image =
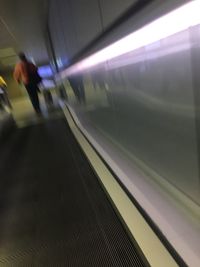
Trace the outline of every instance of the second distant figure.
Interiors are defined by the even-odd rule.
[[[68,78],[69,82],[76,97],[80,104],[81,103],[85,103],[85,90],[84,88],[83,79],[81,75],[74,75],[69,77]]]
[[[14,72],[14,76],[15,80],[19,83],[23,83],[27,91],[30,98],[32,104],[36,112],[36,113],[40,114],[41,112],[38,94],[39,90],[38,85],[41,81],[42,80],[38,73],[37,67],[33,64],[34,63],[29,62],[24,53],[19,53],[19,57],[20,61],[16,66]]]

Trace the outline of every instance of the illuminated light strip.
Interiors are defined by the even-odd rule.
[[[179,44],[179,45],[165,49],[153,51],[149,52],[148,54],[142,53],[139,55],[132,56],[117,60],[108,62],[106,66],[106,70],[110,70],[124,67],[130,65],[136,64],[140,62],[143,62],[147,60],[153,60],[155,59],[164,57],[168,55],[177,54],[177,53],[189,50],[191,48],[190,44]]]
[[[200,24],[200,0],[194,0],[169,13],[154,21],[133,33],[132,33],[116,42],[73,65],[60,73],[62,79],[73,74],[83,71],[92,67],[99,64],[140,48],[154,43],[155,42],[163,39],[185,30],[193,26]]]

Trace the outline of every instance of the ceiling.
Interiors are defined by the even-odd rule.
[[[48,0],[0,0],[0,72],[8,69],[12,69],[17,60],[17,56],[16,56],[19,51],[24,51],[30,59],[39,64],[44,64],[48,61],[48,57],[46,48],[44,35],[45,31],[46,22],[48,6]]]

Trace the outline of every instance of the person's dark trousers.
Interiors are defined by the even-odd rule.
[[[30,98],[32,104],[34,108],[37,113],[40,113],[41,109],[40,111],[40,107],[38,93],[39,90],[36,84],[29,84],[25,86]]]

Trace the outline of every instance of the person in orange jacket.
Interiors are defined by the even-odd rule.
[[[38,83],[41,82],[41,77],[38,75],[37,68],[33,63],[29,62],[26,56],[22,51],[19,55],[20,62],[15,66],[14,75],[14,79],[19,83],[23,83],[27,91],[34,109],[35,109],[36,113],[40,114],[41,112],[38,94],[39,89],[38,87]]]

